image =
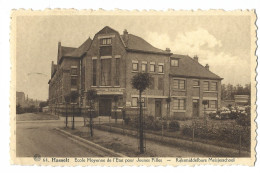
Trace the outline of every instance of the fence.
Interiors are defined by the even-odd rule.
[[[206,121],[203,119],[198,119],[182,121],[170,120],[166,121],[166,120],[159,119],[149,116],[144,116],[144,135],[145,147],[147,138],[146,136],[151,134],[156,136],[156,138],[151,140],[156,140],[160,142],[165,142],[166,138],[179,139],[189,141],[193,144],[198,142],[206,144],[214,145],[227,148],[237,149],[239,156],[241,156],[241,151],[246,151],[250,152],[251,141],[250,137],[251,135],[250,126],[242,126],[238,125],[233,121],[230,122],[225,120],[210,120]],[[138,117],[126,117],[121,114],[111,116],[103,117],[98,117],[96,112],[93,116],[93,128],[121,134],[126,135],[126,134],[137,138],[137,144],[139,144],[139,134]],[[89,115],[87,110],[82,110],[81,108],[82,118],[78,123],[83,123],[79,126],[85,126],[89,127]],[[71,119],[68,119],[68,124],[71,124]],[[85,114],[82,112],[86,112]]]

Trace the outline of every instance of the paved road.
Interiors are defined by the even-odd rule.
[[[54,128],[57,127],[63,127],[64,123],[61,121],[53,121],[55,120],[48,121],[43,121],[17,122],[17,128],[16,132],[17,136],[16,140],[17,150],[17,157],[32,157],[36,154],[40,154],[43,157],[96,157],[103,155],[91,148],[87,148],[80,145],[74,142],[66,137],[59,134]]]

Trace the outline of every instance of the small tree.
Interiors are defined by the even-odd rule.
[[[207,122],[206,111],[206,105],[208,105],[208,101],[207,100],[203,100],[202,103],[204,106],[204,125],[207,126]]]
[[[77,99],[79,96],[78,92],[73,91],[72,93],[71,91],[70,98],[71,104],[74,104],[72,106],[73,112],[72,127],[72,129],[75,129],[75,123],[74,118],[75,120],[75,115],[73,114],[75,114],[74,110],[75,106],[74,105],[77,101]]]
[[[93,126],[92,115],[92,111],[94,108],[94,103],[97,97],[97,93],[96,90],[92,89],[91,89],[87,91],[87,99],[90,105],[90,122],[89,120],[90,125],[89,123],[90,129],[90,134],[92,138],[93,136]]]
[[[132,86],[139,91],[139,105],[140,109],[139,118],[139,131],[140,153],[144,153],[144,149],[143,134],[143,126],[142,103],[142,92],[151,85],[151,76],[147,73],[138,73],[132,78],[131,82]]]
[[[68,120],[67,107],[70,102],[70,95],[65,95],[64,97],[65,103],[65,107],[66,111],[65,109],[66,113],[65,111],[66,121],[65,123],[67,128],[68,124]]]
[[[114,99],[115,107],[114,105],[114,109],[115,113],[114,111],[115,118],[115,122],[117,125],[117,114],[118,104],[117,106],[119,98],[116,94],[113,99]]]

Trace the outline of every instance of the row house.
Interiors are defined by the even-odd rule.
[[[118,31],[107,26],[96,33],[93,39],[88,38],[79,48],[63,47],[59,42],[58,49],[57,64],[52,63],[51,76],[49,83],[49,98],[50,108],[55,114],[57,109],[64,107],[65,101],[65,96],[72,92],[77,92],[80,97],[72,102],[76,103],[83,111],[87,106],[86,92],[91,89],[95,89],[99,97],[95,104],[95,108],[99,116],[110,116],[114,110],[115,102],[113,97],[117,96],[118,100],[117,104],[120,110],[124,109],[129,116],[136,115],[138,111],[138,91],[132,87],[131,82],[132,77],[139,72],[146,72],[150,74],[152,78],[152,85],[144,91],[142,98],[144,109],[144,114],[158,117],[162,117],[167,115],[174,116],[202,116],[203,107],[202,100],[208,100],[207,110],[216,110],[220,105],[220,83],[222,78],[209,71],[208,67],[203,66],[195,59],[185,56],[171,53],[170,49],[163,50],[156,48],[140,37],[130,34],[125,30],[121,36]],[[171,97],[171,102],[168,101]]]

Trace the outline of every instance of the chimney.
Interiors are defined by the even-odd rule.
[[[125,29],[124,28],[123,34],[124,36],[128,34],[128,31]]]
[[[170,53],[171,52],[170,48],[166,48],[165,51]]]
[[[123,39],[127,46],[127,44],[129,38],[128,31],[125,29],[124,28],[123,35]]]
[[[207,63],[205,67],[208,71],[209,69],[209,65]]]
[[[198,62],[198,56],[196,55],[192,58],[197,62]]]
[[[61,46],[61,42],[59,40],[58,45],[59,48]]]

